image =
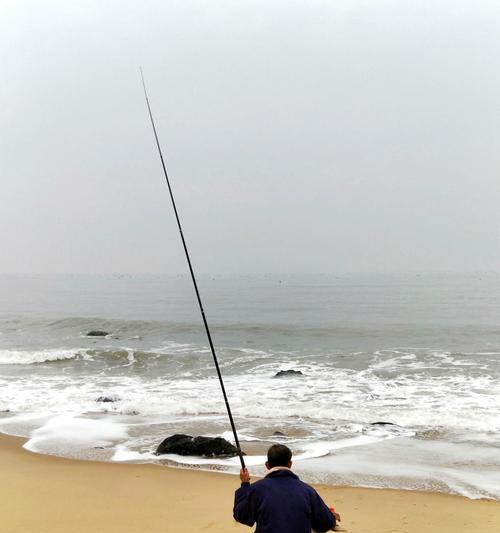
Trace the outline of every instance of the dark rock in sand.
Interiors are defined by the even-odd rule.
[[[94,401],[98,402],[107,403],[115,402],[119,399],[117,398],[110,397],[106,396],[100,396]]]
[[[376,422],[369,424],[371,425],[375,425],[382,426],[389,425],[393,426],[395,425],[394,423],[386,422]]]
[[[280,431],[275,431],[272,435],[273,437],[278,438],[282,438],[286,437],[286,435]]]
[[[86,336],[93,337],[103,337],[108,335],[110,333],[100,330],[90,330],[86,335]]]
[[[156,451],[156,455],[167,454],[176,454],[186,456],[230,457],[237,456],[237,448],[221,437],[213,438],[200,436],[194,437],[182,434],[176,434],[165,439],[158,447]]]
[[[304,374],[300,371],[291,369],[289,370],[282,370],[275,374],[274,378],[282,377],[286,377],[301,376]]]

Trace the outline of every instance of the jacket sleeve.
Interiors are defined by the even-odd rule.
[[[235,492],[235,499],[233,511],[234,519],[238,522],[252,527],[256,521],[256,510],[255,497],[249,483],[242,483],[241,487]]]
[[[312,488],[311,497],[311,524],[313,530],[319,533],[324,533],[335,528],[336,520],[333,514],[315,490]]]

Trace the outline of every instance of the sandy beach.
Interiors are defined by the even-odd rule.
[[[227,532],[252,530],[233,521],[232,516],[233,494],[238,485],[237,477],[231,475],[175,469],[150,465],[129,465],[70,460],[30,453],[22,448],[24,439],[0,436],[0,462],[2,474],[0,489],[0,532],[5,533],[80,533],[140,533]],[[343,517],[341,529],[353,533],[414,533],[423,531],[445,533],[465,530],[480,533],[497,532],[500,524],[500,501],[472,500],[450,495],[404,491],[317,486],[318,490],[327,503],[333,503]]]

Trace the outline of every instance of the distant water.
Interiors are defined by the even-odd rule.
[[[500,499],[500,274],[352,274],[305,276],[200,277],[200,286],[237,424],[252,472],[262,473],[263,454],[269,443],[279,440],[294,449],[297,470],[304,480],[327,483],[442,491]],[[160,460],[151,453],[165,436],[178,433],[231,436],[215,372],[188,277],[75,276],[57,277],[1,277],[0,283],[0,431],[30,437],[27,447],[34,451],[72,457],[124,461],[147,461],[237,471],[237,460],[216,461],[169,456]],[[302,370],[303,377],[273,379],[275,372],[284,369]],[[104,339],[85,336],[93,328],[110,332]],[[114,402],[95,402],[101,396],[108,396]],[[278,430],[286,437],[272,436]]]

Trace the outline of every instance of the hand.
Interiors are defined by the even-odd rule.
[[[247,469],[245,468],[240,470],[240,479],[242,483],[249,483],[250,481],[250,475]]]
[[[341,522],[341,518],[339,514],[335,512],[333,512],[334,516],[336,520],[336,522]]]

